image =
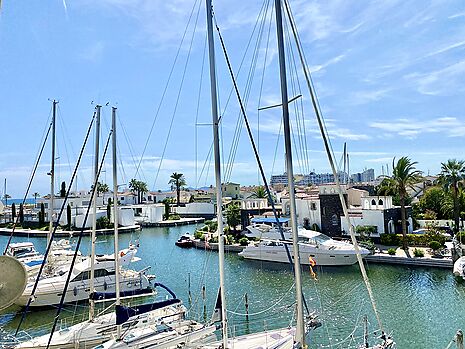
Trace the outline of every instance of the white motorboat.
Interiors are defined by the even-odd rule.
[[[354,246],[349,243],[341,241],[337,241],[321,233],[313,231],[300,229],[299,232],[299,252],[301,264],[307,265],[315,263],[321,266],[334,266],[351,265],[357,262],[356,252]],[[287,245],[291,254],[293,250],[291,242],[276,240],[264,239],[259,242],[248,245],[239,255],[247,259],[275,262],[288,263],[288,258],[285,247]],[[360,248],[360,252],[363,257],[371,253],[366,249]]]
[[[35,307],[49,306],[59,304],[66,280],[69,272],[65,272],[64,274],[39,280],[33,299],[30,306]],[[65,303],[86,300],[89,298],[89,284],[91,264],[90,257],[80,263],[76,264],[72,271],[70,283],[66,292]],[[151,280],[155,277],[150,275],[146,275],[147,268],[140,271],[120,268],[119,272],[121,280],[120,285],[123,297],[147,293],[152,293]],[[107,293],[115,293],[115,262],[114,255],[104,255],[95,257],[95,276],[94,280],[96,292]],[[137,250],[133,248],[120,251],[119,258],[122,264],[127,265],[130,261],[141,260],[134,256]],[[29,282],[23,294],[15,303],[24,307],[28,302],[35,282]]]
[[[465,256],[461,256],[454,264],[453,270],[453,274],[457,277],[462,278],[464,281],[465,279]]]
[[[250,224],[243,233],[247,238],[252,239],[264,239],[281,240],[281,235],[275,218],[265,217],[258,217],[252,219]],[[289,218],[279,218],[279,222],[281,223],[283,230],[285,240],[292,240],[292,233],[290,227],[288,226]]]
[[[45,257],[36,250],[34,244],[31,242],[20,242],[18,243],[12,243],[7,247],[6,255],[14,257],[24,264],[29,277],[35,277],[44,261]],[[70,264],[74,255],[74,251],[70,248],[72,247],[69,240],[62,239],[58,241],[52,241],[50,252],[46,267],[47,276],[55,274],[58,274]],[[82,254],[78,251],[77,261],[80,262],[83,260]]]

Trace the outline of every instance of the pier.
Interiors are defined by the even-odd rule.
[[[168,220],[152,223],[142,222],[140,223],[142,227],[171,227],[187,225],[204,223],[205,219],[206,218],[181,218],[177,220]]]
[[[41,238],[49,236],[49,230],[21,229],[16,228],[12,236],[35,238]],[[81,232],[81,230],[57,230],[55,233],[55,237],[63,237],[78,236]],[[125,233],[132,233],[141,229],[140,225],[133,225],[131,226],[121,227],[118,229],[120,234]],[[99,229],[95,231],[99,235],[112,235],[114,232],[113,228],[109,229]],[[0,228],[0,235],[7,236],[11,235],[13,229],[7,228]],[[83,236],[89,236],[93,232],[89,229],[87,229],[83,231]]]
[[[363,259],[368,263],[391,264],[409,266],[425,267],[444,268],[452,270],[453,266],[452,256],[448,255],[435,256],[430,253],[428,248],[416,247],[424,252],[424,257],[414,257],[414,247],[409,247],[409,253],[411,257],[408,257],[403,249],[397,247],[395,256],[387,254],[388,246],[378,246],[379,252],[367,256]]]

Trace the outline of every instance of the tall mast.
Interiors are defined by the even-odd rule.
[[[115,304],[120,306],[120,276],[119,255],[118,232],[118,206],[117,193],[118,189],[117,176],[117,165],[116,142],[116,107],[112,107],[112,151],[113,157],[112,161],[113,175],[113,203],[114,211],[113,209],[114,231],[114,244],[115,266],[115,286],[116,300]],[[121,325],[117,325],[117,339],[119,340],[121,336]]]
[[[295,191],[293,175],[293,171],[290,126],[288,103],[286,68],[284,48],[283,28],[281,6],[281,0],[275,0],[276,23],[278,44],[278,49],[280,69],[281,93],[284,131],[286,163],[286,168],[288,179],[288,187],[290,199],[290,213],[293,244],[293,250],[297,309],[297,319],[295,340],[304,348],[306,347],[305,342],[305,331],[303,310],[303,299],[301,277],[301,270],[298,241],[298,232],[296,210]]]
[[[54,177],[55,169],[55,141],[56,137],[55,133],[56,115],[56,106],[58,102],[55,100],[53,100],[52,105],[53,105],[52,110],[52,121],[51,144],[51,168],[50,173],[51,187],[50,191],[49,212],[49,233],[47,239],[47,243],[50,243],[50,241],[53,231],[54,224],[53,220],[54,204],[54,185],[55,175]]]
[[[346,142],[344,142],[343,155],[343,183],[346,183],[346,170],[347,158],[346,154],[347,154],[346,146]]]
[[[218,125],[219,121],[218,116],[218,108],[217,99],[215,61],[215,56],[213,32],[213,25],[212,21],[213,13],[212,4],[211,0],[206,0],[207,24],[209,51],[210,73],[211,104],[213,128],[214,148],[215,171],[216,187],[217,217],[218,226],[219,258],[220,291],[220,295],[222,304],[221,310],[222,328],[223,348],[228,349],[228,336],[226,307],[225,288],[224,261],[224,238],[222,214],[222,199],[221,176],[221,170]]]
[[[91,254],[90,287],[90,294],[95,292],[94,278],[95,270],[95,253],[96,231],[97,222],[96,218],[97,210],[97,198],[98,188],[95,188],[93,198],[93,214],[92,223],[91,246]],[[97,186],[98,181],[99,159],[100,118],[101,106],[97,104],[96,109],[95,141],[94,168],[94,182]],[[95,303],[93,299],[90,299],[89,310],[89,320],[92,321],[94,317],[95,309]]]

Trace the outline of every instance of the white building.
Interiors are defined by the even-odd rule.
[[[129,207],[133,209],[135,217],[135,221],[140,224],[147,223],[155,223],[159,222],[163,220],[164,208],[164,204],[142,204],[140,205],[133,205]]]
[[[192,203],[187,203],[185,206],[173,207],[174,211],[178,214],[182,216],[194,216],[198,217],[215,215],[215,206],[213,203],[199,202],[194,202]]]

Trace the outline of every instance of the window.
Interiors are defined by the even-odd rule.
[[[333,226],[337,226],[338,224],[338,218],[336,214],[333,214],[331,217],[331,223]]]
[[[123,197],[121,197],[120,200],[123,201],[126,199]]]
[[[371,203],[372,205],[376,205],[376,203],[375,199],[372,199]]]
[[[315,202],[311,202],[311,207],[310,205],[311,210],[316,210],[316,203]]]
[[[88,200],[86,201],[82,201],[82,206],[86,206],[89,205],[89,201]]]
[[[380,199],[379,198],[378,205],[382,205],[381,206],[383,205],[383,201],[384,200]]]

